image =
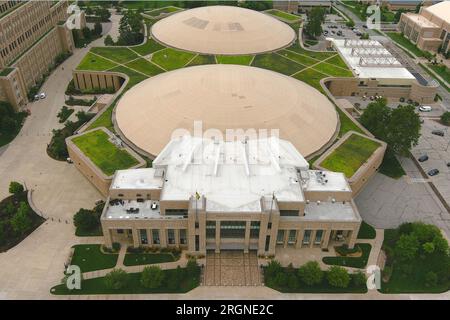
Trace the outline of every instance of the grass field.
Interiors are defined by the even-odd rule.
[[[145,12],[148,16],[149,15],[153,17],[156,17],[162,14],[172,13],[173,12],[180,11],[181,9],[177,7],[171,6],[167,6],[169,7],[166,7]]]
[[[164,69],[169,71],[172,70],[184,67],[190,60],[194,58],[196,54],[188,52],[176,50],[171,48],[167,48],[157,52],[152,55],[152,61]]]
[[[216,64],[215,56],[211,55],[201,55],[199,54],[192,60],[190,62],[187,66],[192,66],[210,64]]]
[[[77,70],[83,70],[102,71],[107,70],[115,67],[118,64],[116,64],[96,55],[89,52],[85,56],[77,67]]]
[[[328,76],[315,70],[310,68],[300,72],[294,75],[293,77],[306,83],[310,85],[318,90],[323,93],[323,90],[320,84],[320,80]]]
[[[117,264],[118,254],[105,254],[100,251],[101,245],[97,244],[92,245],[74,245],[74,253],[70,264],[79,266],[82,272],[88,272],[92,271],[112,268]]]
[[[295,15],[282,11],[276,9],[266,10],[265,12],[275,17],[280,18],[289,22],[293,22],[297,21],[301,19],[301,17]]]
[[[376,237],[376,230],[370,225],[363,221],[362,221],[357,237],[359,239],[375,239]]]
[[[340,128],[338,136],[341,137],[346,133],[351,130],[357,132],[364,134],[365,134],[363,130],[352,121],[343,111],[338,108],[336,108],[337,111],[339,115],[340,121]]]
[[[125,63],[134,59],[138,58],[138,55],[134,52],[127,48],[123,47],[95,47],[91,49],[91,53],[92,52],[102,56],[119,63]]]
[[[140,55],[145,56],[157,51],[160,50],[164,49],[165,47],[154,40],[152,39],[148,39],[146,43],[142,45],[133,47],[130,49],[136,52]]]
[[[310,66],[320,62],[320,60],[308,57],[308,56],[287,50],[283,50],[279,52],[279,53],[285,57],[295,61],[300,64],[306,66]]]
[[[109,141],[109,136],[103,130],[94,130],[96,131],[89,132],[72,140],[75,145],[106,175],[109,176],[113,174],[116,170],[129,168],[138,164],[138,161],[124,149],[119,149],[116,145]]]
[[[354,246],[359,248],[362,252],[360,257],[341,256],[331,257],[326,257],[322,258],[323,262],[328,265],[335,265],[347,267],[360,268],[365,268],[367,264],[371,249],[371,244],[359,243]]]
[[[427,64],[427,66],[439,75],[444,80],[448,83],[450,83],[450,71],[445,65],[441,64],[435,65],[431,64]]]
[[[177,260],[172,253],[126,253],[123,264],[126,266],[132,266],[139,265],[154,264],[161,263],[172,262]]]
[[[399,44],[404,47],[410,51],[415,55],[418,57],[422,57],[424,56],[424,52],[418,48],[411,42],[401,34],[400,33],[392,32],[386,32],[387,35],[395,42]]]
[[[369,139],[355,134],[353,134],[327,157],[321,162],[320,166],[332,171],[343,172],[347,178],[350,178],[367,160],[380,145],[378,142]]]
[[[269,53],[267,54],[256,55],[253,61],[252,66],[258,67],[275,71],[287,75],[291,75],[305,68],[304,66],[299,64],[284,57],[276,53]]]
[[[330,76],[337,77],[353,77],[353,75],[351,71],[337,66],[335,66],[326,62],[323,62],[319,64],[314,66],[313,68],[317,71],[321,72]]]
[[[245,65],[249,65],[252,61],[254,56],[252,55],[229,56],[222,55],[217,55],[216,58],[218,64],[228,64]]]
[[[145,74],[149,76],[154,76],[156,75],[164,72],[164,70],[155,65],[144,58],[140,58],[135,60],[134,60],[126,64],[126,66],[132,68]]]
[[[348,67],[344,61],[340,56],[338,53],[337,55],[327,60],[326,62],[329,64],[343,68],[348,69]]]

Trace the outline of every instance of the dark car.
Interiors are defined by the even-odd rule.
[[[428,160],[429,159],[428,155],[425,154],[425,155],[420,156],[418,159],[419,162],[423,162]]]
[[[433,169],[429,171],[428,170],[428,175],[430,176],[434,176],[439,174],[439,170],[437,169]]]
[[[444,135],[444,131],[440,130],[434,130],[431,132],[433,135],[437,135],[443,137]]]

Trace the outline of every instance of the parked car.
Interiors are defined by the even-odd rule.
[[[40,94],[39,96],[38,94],[34,96],[34,101],[36,101],[40,99]]]
[[[46,97],[46,95],[43,91],[42,94],[41,92],[39,96],[40,98],[41,99],[45,99]]]
[[[439,174],[439,170],[437,169],[433,169],[429,171],[428,170],[428,175],[430,176],[434,176]]]
[[[339,30],[338,32],[337,30],[337,35],[340,36],[344,35],[343,34],[341,30]]]
[[[419,162],[423,162],[428,160],[429,159],[428,155],[425,154],[425,155],[420,156],[418,159]]]
[[[431,132],[434,136],[435,135],[443,137],[444,135],[444,131],[440,130],[434,130]]]
[[[69,157],[68,158],[67,156],[66,161],[71,164],[72,162],[73,164],[73,160]]]
[[[428,112],[432,111],[432,107],[430,106],[420,106],[419,109],[419,111],[424,112]]]

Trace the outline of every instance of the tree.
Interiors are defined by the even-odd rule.
[[[327,279],[330,285],[334,287],[345,288],[349,287],[348,286],[350,281],[350,277],[346,269],[342,267],[338,266],[331,266],[327,274]]]
[[[105,47],[106,46],[113,46],[114,44],[114,42],[111,36],[109,35],[107,35],[104,40]]]
[[[431,271],[430,271],[426,273],[425,278],[425,286],[428,287],[433,287],[437,285],[438,281],[438,277],[436,273]]]
[[[91,39],[92,36],[91,31],[88,27],[86,27],[82,29],[82,33],[84,38],[87,40]]]
[[[110,17],[111,17],[111,14],[108,9],[102,7],[98,7],[100,8],[95,9],[95,15],[99,17],[101,22],[108,22]]]
[[[16,120],[14,118],[7,116],[6,116],[0,120],[0,131],[4,133],[11,133],[15,132],[18,128],[18,124]]]
[[[276,260],[271,260],[265,269],[265,275],[269,278],[274,278],[277,274],[281,272],[282,270],[281,264]]]
[[[301,281],[305,283],[306,285],[310,286],[321,283],[321,282],[323,278],[323,271],[321,270],[319,265],[317,261],[310,261],[302,265],[298,270],[298,275]]]
[[[141,283],[143,287],[151,289],[155,289],[161,287],[162,284],[165,276],[163,272],[159,266],[148,266],[143,269],[141,277]]]
[[[394,16],[394,23],[398,23],[401,17],[402,13],[406,12],[406,10],[404,9],[401,9],[397,10]]]
[[[126,287],[128,283],[128,275],[124,270],[120,269],[113,269],[112,271],[107,274],[106,274],[104,278],[106,287],[110,289],[117,290],[121,289]]]
[[[409,261],[415,258],[417,254],[419,247],[419,242],[416,235],[414,234],[409,234],[405,235],[401,235],[395,246],[395,254],[399,259]]]
[[[402,155],[407,156],[412,147],[417,145],[420,135],[420,129],[421,127],[419,115],[415,111],[415,107],[412,105],[401,105],[392,111],[391,118],[388,124],[386,141],[392,150],[396,153]]]
[[[142,25],[142,19],[141,15],[136,12],[131,11],[127,11],[120,20],[119,25],[119,38],[118,43],[121,45],[133,45],[142,42],[143,38],[143,34],[141,33]]]
[[[102,26],[100,22],[95,22],[94,27],[94,31],[93,31],[96,36],[100,36],[102,32]]]
[[[435,246],[433,242],[427,242],[423,244],[422,247],[425,253],[430,254],[434,252],[435,250]]]
[[[14,181],[11,181],[9,187],[9,193],[10,193],[17,197],[24,192],[24,188],[23,185],[18,182]]]
[[[99,217],[92,212],[91,210],[81,208],[74,216],[73,221],[76,228],[79,228],[83,230],[92,230],[96,228],[100,225]]]
[[[396,153],[403,155],[407,155],[412,147],[413,146],[417,145],[420,134],[420,120],[413,105],[399,106],[393,110],[388,107],[385,99],[383,98],[369,104],[360,119],[361,123],[377,138],[386,142],[391,149]]]
[[[22,235],[31,227],[32,223],[31,219],[29,215],[30,209],[27,203],[23,202],[20,202],[18,211],[16,213],[11,219],[10,222],[11,226],[15,233],[21,234]]]
[[[450,112],[448,111],[444,112],[441,116],[440,119],[442,123],[443,124],[449,126],[450,126]]]
[[[305,27],[305,32],[309,37],[314,38],[315,38],[321,35],[323,30],[322,29],[322,24],[325,20],[325,15],[326,13],[324,9],[320,7],[315,7],[309,11],[307,15],[307,21]]]

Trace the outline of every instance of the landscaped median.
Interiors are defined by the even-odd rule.
[[[126,255],[125,255],[123,264],[126,266],[131,266],[144,265],[164,263],[170,262],[174,262],[180,259],[181,250],[175,248],[173,249],[163,249],[147,247],[142,247],[138,248],[128,247]]]
[[[362,134],[354,131],[349,131],[341,138],[326,152],[314,162],[314,168],[339,172],[343,172],[347,178],[354,194],[356,194],[370,177],[374,174],[382,162],[386,148],[386,144],[382,141]]]
[[[285,12],[280,10],[275,9],[271,9],[264,12],[285,22],[289,23],[293,23],[301,21],[301,17],[296,15]]]
[[[79,171],[85,175],[98,189],[103,195],[107,195],[112,178],[116,170],[144,167],[146,164],[145,160],[130,148],[125,145],[106,128],[101,127],[93,129],[66,139],[67,148],[71,159]]]

